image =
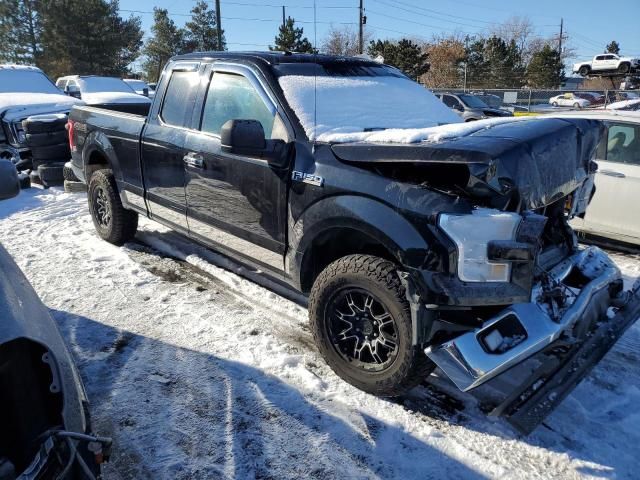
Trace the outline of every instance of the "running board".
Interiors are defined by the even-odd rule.
[[[540,367],[535,370],[523,384],[514,391],[499,405],[489,415],[502,417],[522,434],[529,435],[573,390],[580,382],[607,353],[624,333],[631,326],[640,318],[640,279],[633,287],[626,305],[612,318],[606,318],[584,341],[562,354],[555,353],[547,358]]]

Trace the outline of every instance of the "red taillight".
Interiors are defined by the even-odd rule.
[[[72,151],[76,151],[76,148],[74,134],[74,122],[70,119],[69,119],[66,126],[68,132],[68,136],[70,149]]]

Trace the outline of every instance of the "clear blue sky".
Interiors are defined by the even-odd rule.
[[[620,43],[622,54],[640,56],[640,0],[615,0],[608,2],[597,0],[438,0],[364,0],[367,19],[366,29],[376,38],[398,38],[404,36],[429,39],[435,34],[459,32],[472,34],[486,32],[493,24],[502,22],[515,15],[529,17],[535,26],[537,35],[547,37],[559,31],[560,18],[564,18],[565,31],[569,39],[569,46],[576,50],[576,58],[587,58],[601,52],[608,42],[615,39]],[[320,46],[330,24],[350,24],[357,29],[358,15],[358,0],[316,0],[317,31],[314,32],[314,0],[221,0],[222,23],[230,50],[265,50],[272,44],[282,17],[282,5],[286,5],[286,14],[295,18],[313,44],[315,37]],[[128,10],[151,12],[154,7],[166,8],[175,22],[180,26],[189,18],[189,12],[196,0],[120,0],[121,14],[126,17],[131,14]],[[151,13],[132,13],[141,17],[145,34],[149,33],[152,17]],[[208,0],[213,9],[214,0]]]

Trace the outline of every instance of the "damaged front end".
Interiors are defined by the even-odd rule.
[[[365,165],[399,181],[417,183],[473,205],[468,212],[438,212],[432,220],[437,252],[444,260],[445,269],[415,269],[402,276],[412,310],[414,341],[461,391],[470,391],[491,381],[504,387],[493,414],[503,416],[522,433],[529,433],[556,407],[640,316],[640,282],[625,292],[620,271],[604,252],[594,247],[581,249],[567,222],[571,217],[584,214],[593,192],[594,163],[592,159],[603,130],[598,121],[542,119],[515,122],[482,129],[456,139],[413,145],[403,152],[401,146],[377,145],[349,145],[333,147],[342,160]]]
[[[0,247],[0,480],[63,479],[94,479],[100,477],[99,464],[108,456],[112,440],[91,435],[86,395],[78,373],[50,314],[6,251]]]

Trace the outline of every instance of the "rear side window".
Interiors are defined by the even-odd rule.
[[[458,100],[454,97],[450,95],[443,95],[442,100],[445,104],[446,105],[451,108],[458,106],[459,104]]]
[[[190,127],[192,112],[199,80],[198,72],[194,71],[173,71],[170,78],[164,98],[160,114],[162,121],[169,125],[181,127]]]
[[[219,134],[222,126],[229,120],[257,120],[262,124],[266,138],[271,138],[275,120],[275,116],[248,79],[240,75],[217,72],[212,75],[202,115],[201,130],[208,133]]]

